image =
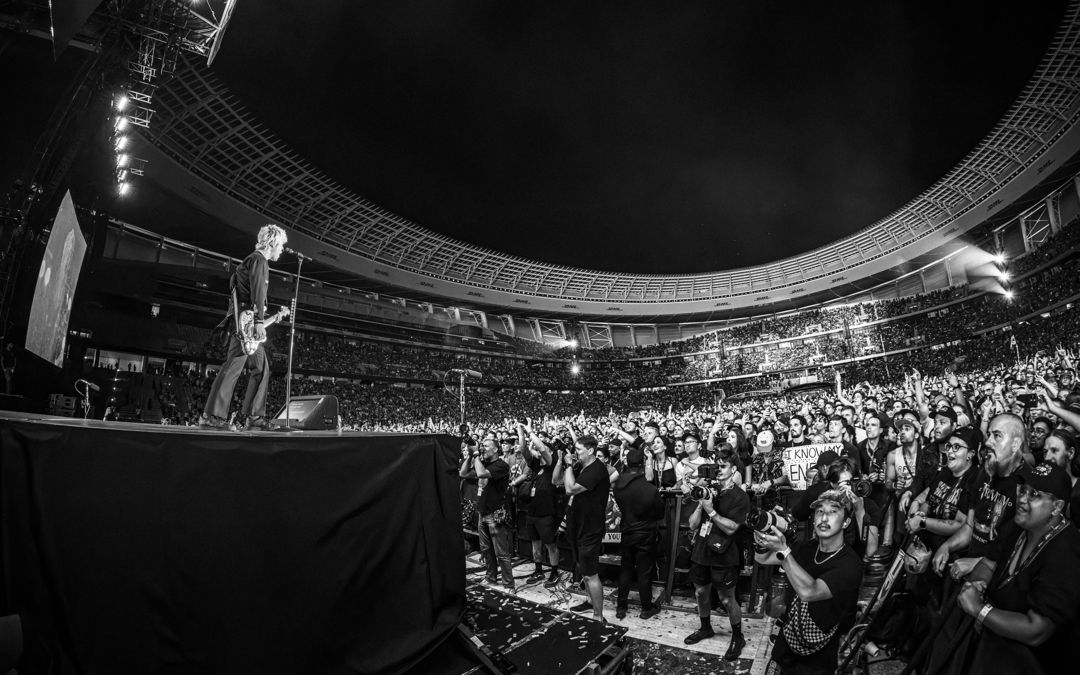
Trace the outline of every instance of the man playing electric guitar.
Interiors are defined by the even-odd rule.
[[[200,422],[202,428],[227,429],[230,405],[237,380],[244,369],[249,369],[250,374],[239,419],[241,429],[267,429],[266,402],[269,379],[269,361],[262,343],[266,338],[265,327],[280,318],[280,314],[269,321],[264,317],[269,277],[268,261],[278,261],[287,240],[286,232],[276,224],[266,224],[258,233],[256,249],[243,260],[230,279],[231,296],[228,320],[232,328],[225,359],[212,385]],[[241,316],[246,311],[251,311],[251,341],[245,339],[241,329]]]

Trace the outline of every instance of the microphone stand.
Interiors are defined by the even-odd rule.
[[[286,384],[285,415],[285,430],[291,430],[291,385],[294,354],[296,317],[298,297],[300,285],[302,264],[306,256],[294,251],[289,251],[297,256],[298,266],[296,273],[296,282],[290,308],[289,350],[288,350]]]

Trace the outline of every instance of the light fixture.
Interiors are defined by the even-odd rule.
[[[130,102],[129,97],[123,93],[119,93],[115,99],[115,106],[118,111],[122,111],[126,109]]]
[[[117,167],[127,167],[130,161],[130,157],[126,153],[122,153],[117,156]]]
[[[116,140],[115,147],[116,151],[122,151],[128,146],[129,138],[125,136],[118,136]]]
[[[117,131],[122,131],[126,129],[128,125],[128,117],[121,115],[116,118],[114,126]]]
[[[124,196],[128,194],[130,190],[130,183],[126,182],[120,182],[118,189],[118,193],[120,196]]]

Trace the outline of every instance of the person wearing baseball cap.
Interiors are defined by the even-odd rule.
[[[981,635],[968,662],[963,664],[960,672],[1043,673],[1062,672],[1063,665],[1075,660],[1075,633],[1067,628],[1073,625],[1080,607],[1080,575],[1075,574],[1080,562],[1080,533],[1065,517],[1065,509],[1071,488],[1068,474],[1056,464],[1046,462],[1033,466],[1023,464],[1017,468],[1015,530],[1004,539],[996,571],[991,573],[988,567],[978,566],[957,598],[960,609],[973,619]]]
[[[840,490],[827,490],[812,503],[813,514],[811,520],[816,538],[794,544],[788,542],[784,533],[774,526],[769,532],[754,531],[754,537],[758,552],[754,556],[759,565],[781,565],[795,593],[772,651],[772,659],[786,672],[832,673],[836,669],[840,639],[853,624],[857,608],[858,592],[863,577],[863,562],[853,548],[845,542],[845,529],[851,525],[854,508],[848,492]],[[821,645],[809,645],[806,640],[814,629],[820,630],[837,628]]]
[[[938,452],[921,447],[921,425],[915,412],[909,409],[904,409],[892,418],[898,433],[898,445],[888,456],[886,471],[886,481],[892,484],[898,497],[896,527],[894,534],[895,538],[902,538],[906,532],[905,519],[912,498],[923,490],[938,471]]]
[[[931,552],[936,551],[954,534],[964,526],[978,486],[980,477],[977,463],[978,453],[981,446],[981,434],[973,428],[961,428],[952,432],[944,445],[947,461],[927,487],[914,498],[905,516],[907,529],[915,534]],[[923,601],[932,593],[940,594],[943,589],[939,575],[923,575],[909,585]]]

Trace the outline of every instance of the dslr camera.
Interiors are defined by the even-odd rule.
[[[767,510],[756,508],[750,510],[747,514],[744,524],[750,529],[764,533],[770,533],[773,526],[780,530],[788,541],[792,541],[795,533],[795,520],[790,511],[776,506],[773,510]],[[758,547],[755,542],[755,550],[759,553],[765,553],[765,549]]]
[[[850,482],[842,482],[839,487],[848,486],[857,497],[864,498],[869,497],[873,489],[873,485],[871,481],[865,478],[853,478]]]
[[[702,464],[697,467],[696,474],[699,479],[704,479],[705,484],[692,486],[687,499],[696,501],[707,499],[713,499],[719,492],[720,483],[717,479],[719,472],[719,466],[716,464]]]

